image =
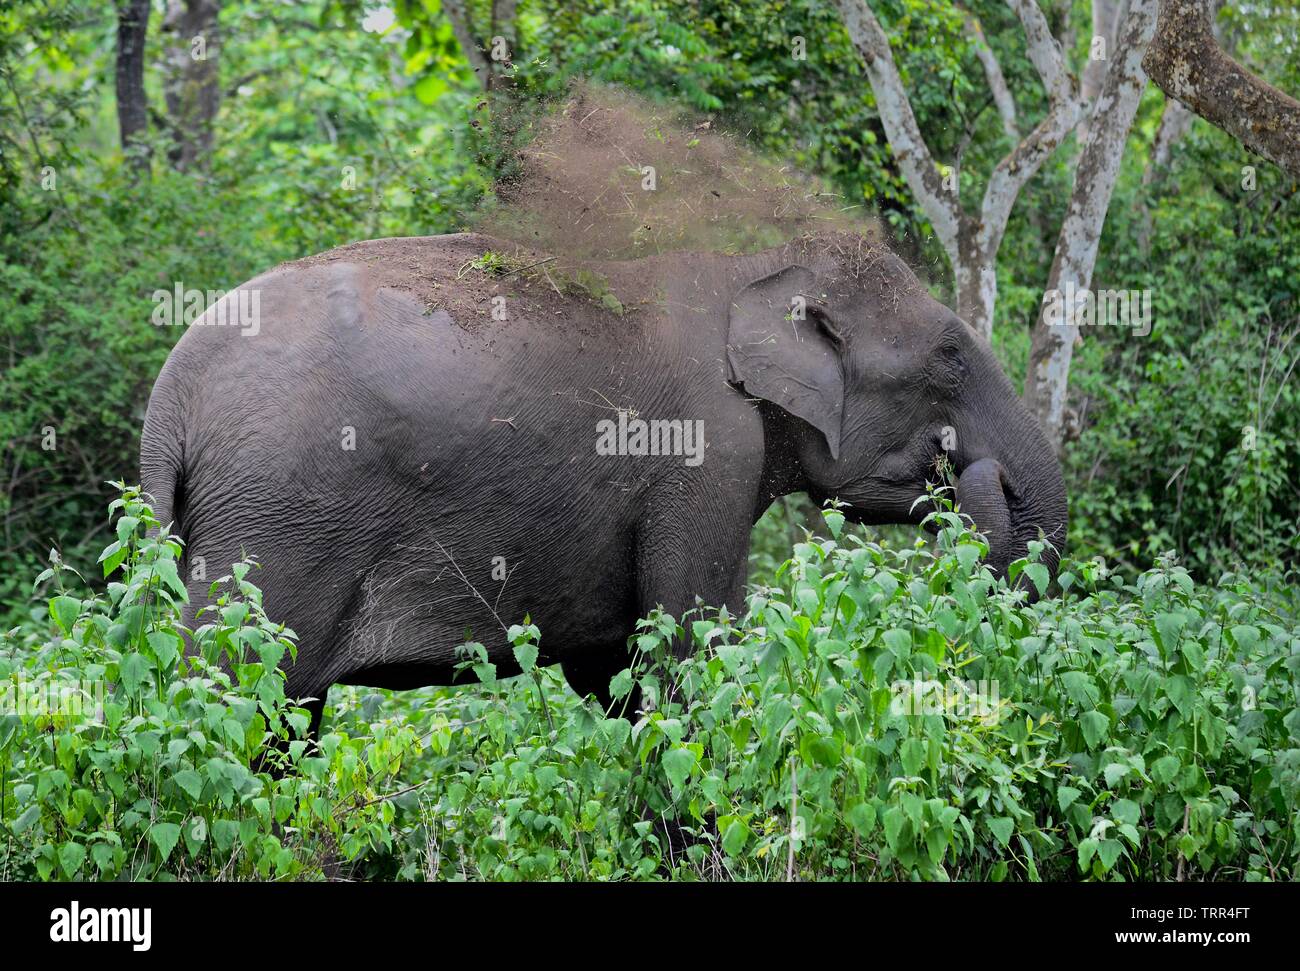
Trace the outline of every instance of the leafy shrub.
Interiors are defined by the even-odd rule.
[[[496,683],[477,644],[467,664],[489,683],[485,691],[430,689],[417,701],[384,692],[336,696],[338,724],[364,728],[373,717],[416,718],[432,745],[406,772],[418,791],[398,799],[405,842],[400,856],[362,860],[361,875],[487,879],[597,878],[822,879],[1285,879],[1294,872],[1300,788],[1300,720],[1294,707],[1300,628],[1264,607],[1244,578],[1225,576],[1218,590],[1197,589],[1185,569],[1166,559],[1130,584],[1098,562],[1064,564],[1061,598],[1030,606],[978,564],[985,546],[946,511],[937,549],[892,550],[841,532],[838,514],[830,512],[831,539],[798,544],[775,586],[752,595],[743,622],[715,613],[682,624],[659,614],[642,622],[629,668],[612,685],[617,694],[638,680],[652,710],[641,719],[614,718],[578,702],[555,673],[535,670],[537,630],[517,627],[510,634],[528,679]],[[684,639],[698,652],[678,663],[668,648]],[[1043,566],[1017,564],[1041,587]]]
[[[1300,250],[1292,243],[1300,229],[1300,197],[1278,171],[1261,166],[1257,189],[1243,190],[1241,148],[1226,134],[1200,123],[1179,146],[1171,172],[1145,186],[1135,177],[1121,184],[1108,216],[1107,235],[1126,244],[1103,248],[1093,285],[1152,290],[1155,329],[1140,339],[1119,328],[1091,328],[1071,376],[1072,394],[1085,425],[1078,442],[1069,445],[1064,456],[1071,500],[1071,546],[1131,564],[1147,564],[1162,550],[1175,549],[1199,580],[1210,581],[1226,569],[1277,572],[1300,567],[1300,523],[1296,487],[1300,462],[1300,386],[1297,382],[1297,308],[1300,304]],[[1150,235],[1150,250],[1130,243],[1143,235]],[[1141,166],[1131,160],[1125,167],[1132,177]]]
[[[1085,375],[1079,381],[1099,416],[1069,458],[1076,483],[1071,522],[1082,546],[1131,562],[1146,562],[1164,549],[1176,549],[1198,576],[1207,579],[1226,569],[1258,568],[1273,571],[1300,568],[1300,520],[1295,491],[1300,454],[1300,386],[1286,381],[1286,355],[1259,350],[1286,341],[1285,335],[1243,335],[1241,322],[1229,318],[1180,349],[1169,342],[1142,357],[1117,355],[1110,372]]]
[[[285,698],[280,662],[293,663],[293,635],[265,617],[247,562],[215,584],[221,598],[193,633],[178,626],[177,542],[146,535],[156,524],[135,490],[126,491],[103,569],[117,577],[104,596],[79,599],[62,590],[49,601],[50,632],[11,632],[0,660],[0,681],[26,688],[103,686],[102,715],[61,705],[0,715],[0,870],[7,878],[317,878],[341,873],[367,879],[974,879],[1293,879],[1300,831],[1300,624],[1270,607],[1255,585],[1233,574],[1205,589],[1169,557],[1131,582],[1095,562],[1063,561],[1058,598],[1032,604],[981,565],[986,547],[942,501],[932,517],[940,528],[934,547],[890,548],[845,531],[838,511],[822,512],[830,538],[808,539],[749,600],[744,618],[702,608],[679,621],[658,612],[639,624],[609,712],[567,690],[557,670],[537,667],[542,633],[526,619],[506,634],[523,676],[499,681],[484,644],[462,646],[465,686],[398,693],[351,688],[333,691],[319,743],[306,739],[307,713]],[[1033,555],[1011,567],[1042,590],[1049,577]],[[634,684],[643,698],[642,712],[626,711]],[[60,563],[43,580],[69,573]]]
[[[178,611],[187,594],[176,569],[181,546],[173,539],[146,535],[159,525],[134,489],[115,501],[117,539],[101,556],[105,576],[116,576],[105,594],[80,598],[62,590],[49,601],[49,634],[9,632],[0,659],[0,688],[7,703],[0,715],[0,827],[4,832],[0,871],[4,879],[117,879],[280,878],[318,875],[336,854],[355,854],[372,840],[385,844],[394,810],[375,796],[371,781],[389,776],[413,741],[410,731],[397,730],[360,741],[330,733],[315,743],[307,741],[308,713],[285,698],[281,659],[296,655],[292,633],[266,618],[246,561],[213,585],[223,591],[186,648]],[[39,583],[74,572],[60,562],[37,579]]]

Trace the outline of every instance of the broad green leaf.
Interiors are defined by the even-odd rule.
[[[986,822],[989,828],[1002,846],[1008,846],[1014,827],[1014,821],[1008,817],[986,817]]]
[[[677,746],[666,751],[662,757],[662,761],[666,774],[674,787],[680,788],[690,774],[696,763],[696,757],[694,752],[685,746]]]
[[[80,868],[86,856],[86,848],[82,844],[74,842],[65,842],[59,849],[58,854],[60,865],[64,873],[68,878],[72,878]]]
[[[57,596],[50,601],[49,608],[51,616],[65,634],[71,634],[74,625],[81,609],[81,601],[67,596]]]
[[[199,773],[191,769],[186,769],[176,773],[173,777],[173,781],[185,791],[194,802],[198,802],[203,788],[203,780]]]
[[[1057,800],[1059,808],[1063,812],[1069,808],[1082,794],[1081,790],[1068,786],[1059,786],[1057,790]]]
[[[730,856],[737,856],[743,849],[750,836],[750,831],[746,821],[734,817],[722,832],[722,845],[725,852]]]
[[[149,829],[149,837],[158,849],[164,863],[168,859],[180,836],[180,827],[172,823],[156,823]]]
[[[1103,713],[1096,711],[1092,711],[1081,716],[1078,723],[1089,748],[1095,748],[1108,737],[1110,726],[1109,718]]]

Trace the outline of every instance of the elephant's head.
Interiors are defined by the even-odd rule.
[[[1063,546],[1068,510],[1057,455],[1003,373],[988,343],[952,312],[930,296],[903,262],[886,250],[833,244],[821,248],[789,247],[740,286],[729,307],[727,362],[730,380],[761,401],[769,450],[778,449],[797,470],[797,481],[818,503],[833,496],[848,504],[847,517],[865,523],[917,522],[927,510],[913,502],[937,476],[937,461],[945,454],[958,478],[957,502],[989,538],[991,565],[1001,573],[1041,534],[1057,549]],[[1049,548],[1043,559],[1054,573],[1057,560]]]

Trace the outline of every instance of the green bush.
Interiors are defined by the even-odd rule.
[[[432,689],[410,697],[382,692],[336,696],[335,718],[351,730],[413,717],[431,746],[404,774],[418,790],[400,798],[403,852],[389,861],[372,854],[357,870],[366,876],[496,879],[592,878],[821,879],[1286,879],[1294,873],[1300,789],[1300,722],[1294,710],[1300,627],[1261,604],[1252,585],[1231,575],[1209,591],[1168,559],[1130,584],[1098,562],[1064,564],[1061,598],[1030,606],[978,565],[984,546],[945,511],[938,548],[895,551],[841,533],[838,513],[827,514],[834,539],[800,543],[775,587],[754,594],[743,622],[717,614],[678,624],[664,615],[643,620],[628,670],[614,681],[623,691],[637,678],[654,710],[634,723],[579,703],[554,672],[535,670],[535,629],[511,631],[528,679],[496,683],[477,645],[466,662],[488,683],[487,691]],[[667,646],[685,638],[698,653],[675,662]],[[1039,586],[1046,582],[1042,566],[1021,563]]]
[[[291,878],[319,874],[337,854],[355,854],[372,840],[385,844],[394,810],[375,797],[371,782],[391,775],[413,740],[410,730],[397,730],[360,741],[329,733],[315,743],[305,739],[309,715],[285,698],[280,659],[297,655],[291,632],[265,618],[259,590],[247,579],[251,563],[241,563],[213,585],[222,592],[187,645],[178,622],[185,591],[176,569],[181,546],[173,539],[146,536],[158,523],[133,489],[114,502],[117,540],[101,556],[105,576],[115,576],[106,594],[81,598],[63,590],[49,600],[49,632],[9,632],[0,659],[0,764],[4,776],[0,789],[0,877],[7,880],[116,879]],[[77,575],[60,562],[40,576],[39,583]]]
[[[1115,354],[1110,371],[1081,374],[1079,384],[1096,414],[1095,423],[1068,457],[1075,488],[1071,523],[1078,546],[1133,563],[1147,563],[1161,551],[1173,548],[1200,578],[1208,579],[1229,568],[1274,573],[1300,567],[1300,517],[1295,490],[1300,460],[1300,386],[1285,381],[1286,356],[1260,352],[1279,338],[1252,334],[1240,320],[1230,318],[1179,348],[1168,343],[1142,354]]]
[[[1174,549],[1199,580],[1210,581],[1226,569],[1275,574],[1300,567],[1300,509],[1295,488],[1300,469],[1300,386],[1296,379],[1300,252],[1291,242],[1300,230],[1300,198],[1277,171],[1261,167],[1257,190],[1241,189],[1243,157],[1230,136],[1199,125],[1179,147],[1172,170],[1149,186],[1123,182],[1108,218],[1107,235],[1126,242],[1141,236],[1143,219],[1154,228],[1148,252],[1133,244],[1109,248],[1099,261],[1094,286],[1122,286],[1153,291],[1154,330],[1138,338],[1119,328],[1092,328],[1071,375],[1072,395],[1085,424],[1079,440],[1068,444],[1064,459],[1071,500],[1071,549],[1145,565],[1163,550]]]
[[[154,519],[135,491],[127,490],[103,569],[121,572],[103,597],[53,596],[48,633],[10,632],[0,667],[10,700],[48,685],[103,685],[102,717],[64,705],[4,712],[0,721],[2,872],[7,878],[316,878],[337,873],[372,879],[1124,879],[1292,879],[1300,822],[1299,622],[1272,607],[1244,577],[1224,576],[1216,589],[1201,587],[1168,558],[1130,583],[1098,562],[1063,562],[1059,597],[1032,604],[980,564],[987,547],[940,501],[936,545],[894,550],[845,531],[838,511],[822,513],[831,537],[799,542],[770,585],[752,593],[743,619],[704,609],[678,621],[659,612],[640,622],[609,713],[569,692],[556,669],[537,668],[542,632],[525,620],[506,635],[524,675],[500,681],[482,643],[462,646],[465,686],[403,693],[336,689],[319,743],[303,738],[307,714],[284,697],[280,662],[293,663],[293,635],[265,617],[246,562],[215,584],[222,597],[185,644],[178,622],[177,542],[146,537]],[[1033,556],[1012,566],[1043,590],[1048,572]],[[645,714],[622,711],[635,683]],[[68,573],[60,563],[42,581]]]

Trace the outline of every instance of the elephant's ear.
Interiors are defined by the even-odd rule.
[[[824,435],[832,457],[839,458],[844,392],[839,338],[812,307],[815,296],[815,277],[809,269],[797,265],[784,268],[745,287],[733,300],[730,310],[727,349],[728,380],[742,385],[748,394],[768,401],[812,425]],[[802,297],[810,307],[800,320],[793,312],[797,297]]]

